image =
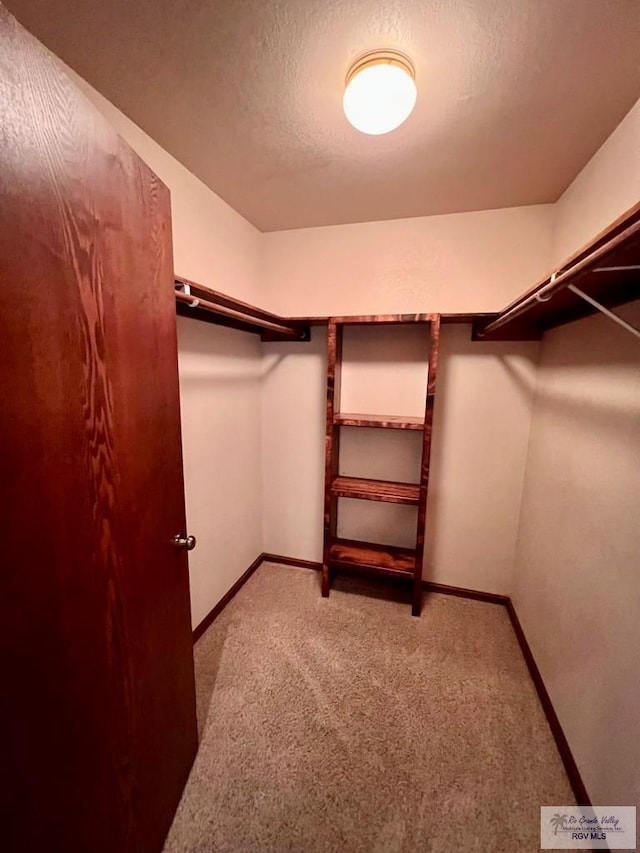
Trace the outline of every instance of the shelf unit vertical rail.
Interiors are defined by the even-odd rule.
[[[434,315],[429,325],[430,331],[429,357],[425,417],[423,435],[420,477],[420,493],[417,518],[416,553],[415,570],[413,582],[412,601],[412,615],[419,616],[422,608],[422,582],[425,542],[425,533],[430,465],[431,446],[438,360],[440,325],[440,315]]]
[[[326,598],[329,594],[331,580],[330,573],[330,549],[337,532],[337,506],[338,498],[332,494],[331,484],[338,474],[339,458],[340,426],[335,423],[335,414],[339,410],[342,356],[343,327],[330,320],[328,324],[328,357],[326,417],[324,521],[324,538],[322,580],[322,596]]]

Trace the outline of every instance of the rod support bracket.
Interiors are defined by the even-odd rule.
[[[187,295],[191,295],[191,286],[187,283],[182,282],[175,286],[177,290],[181,290],[183,292]],[[187,303],[188,307],[193,308],[197,307],[201,301],[196,297],[194,296],[191,302]]]
[[[546,296],[544,295],[546,288],[544,288],[534,295],[537,302],[542,303],[548,302],[552,299],[554,294],[552,293]],[[559,273],[555,272],[551,274],[549,282],[548,287],[552,287],[558,274]]]
[[[571,291],[614,322],[636,337],[640,339],[640,330],[628,323],[616,314],[584,292],[579,288],[572,284],[568,284],[567,289]]]

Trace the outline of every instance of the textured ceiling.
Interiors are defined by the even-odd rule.
[[[62,0],[5,0],[6,4],[33,33],[260,230],[274,230],[548,202],[555,201],[640,95],[640,2],[634,0],[259,0]],[[365,50],[392,47],[408,53],[417,68],[418,102],[408,122],[392,134],[372,138],[358,133],[345,120],[341,106],[344,77],[352,60]]]

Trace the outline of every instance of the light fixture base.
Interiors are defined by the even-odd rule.
[[[415,82],[415,68],[409,57],[403,53],[399,51],[389,49],[368,51],[358,57],[351,66],[347,74],[345,82],[346,87],[354,77],[362,71],[376,65],[390,65],[398,67],[410,76]]]

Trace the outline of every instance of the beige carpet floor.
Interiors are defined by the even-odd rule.
[[[427,595],[421,619],[412,618],[403,595],[390,601],[388,588],[339,577],[329,599],[320,598],[318,573],[264,563],[195,647],[201,741],[197,758],[165,847],[165,852],[302,853],[466,853],[470,851],[520,853],[539,850],[539,805],[574,804],[570,788],[504,607],[437,594]]]

